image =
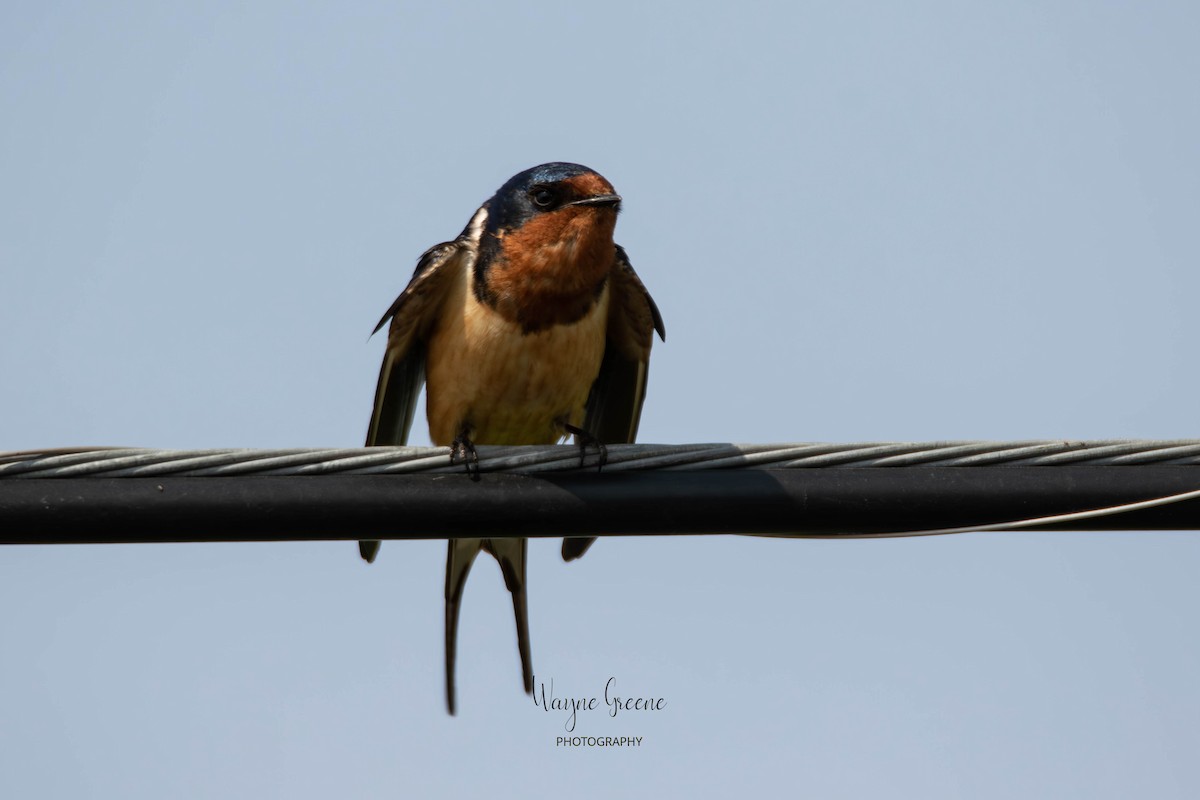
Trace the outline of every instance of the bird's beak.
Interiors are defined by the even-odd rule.
[[[623,198],[616,194],[602,194],[575,200],[565,205],[574,206],[584,205],[591,206],[618,206]]]

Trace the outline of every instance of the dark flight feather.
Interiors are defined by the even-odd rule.
[[[415,414],[418,398],[425,379],[426,348],[425,335],[436,316],[456,269],[462,269],[461,258],[473,250],[465,232],[457,240],[437,245],[423,254],[409,283],[381,319],[373,332],[378,332],[391,319],[388,342],[377,385],[375,404],[364,446],[406,444]],[[376,557],[381,543],[375,540],[359,541],[360,556],[369,563]]]
[[[623,248],[617,246],[617,267],[610,278],[610,309],[605,352],[597,378],[591,389],[587,403],[583,430],[604,444],[631,443],[635,440],[646,391],[650,352],[655,330],[665,342],[665,327],[658,309],[633,269]],[[593,538],[576,537],[563,539],[562,556],[567,562],[579,558],[595,542]]]

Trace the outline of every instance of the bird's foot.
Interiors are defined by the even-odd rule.
[[[598,454],[597,472],[601,471],[607,462],[607,448],[599,439],[583,429],[567,423],[564,428],[568,433],[576,436],[580,447],[580,468],[585,467],[588,447],[595,446]]]
[[[451,444],[451,451],[450,455],[452,466],[461,463],[465,464],[467,473],[473,481],[480,481],[479,457],[475,446],[465,433],[455,438]]]

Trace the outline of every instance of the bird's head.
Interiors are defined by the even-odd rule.
[[[608,180],[589,168],[574,163],[552,162],[528,169],[510,178],[485,204],[486,216],[481,231],[474,280],[476,294],[481,300],[530,331],[574,321],[587,312],[601,292],[614,263],[616,247],[612,239],[621,200]]]
[[[561,162],[552,162],[529,169],[515,175],[506,182],[488,202],[489,213],[488,228],[494,230],[512,230],[536,221],[546,220],[563,221],[584,216],[593,219],[604,219],[615,216],[621,200],[607,179],[583,165]]]

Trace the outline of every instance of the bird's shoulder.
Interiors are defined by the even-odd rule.
[[[614,245],[615,251],[613,267],[609,277],[611,296],[610,304],[609,337],[623,352],[626,357],[641,361],[648,360],[654,332],[665,342],[665,326],[661,313],[649,292],[633,268],[627,253],[621,245]]]
[[[478,210],[459,236],[452,240],[435,245],[424,252],[419,259],[411,279],[380,319],[373,332],[377,332],[390,322],[389,335],[389,348],[405,344],[413,332],[422,327],[437,311],[442,301],[453,285],[454,278],[465,274],[478,256],[480,233],[488,210],[485,205]]]

